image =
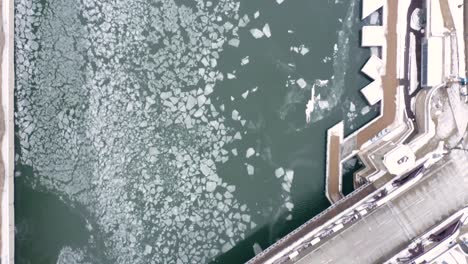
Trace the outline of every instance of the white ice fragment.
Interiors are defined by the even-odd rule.
[[[211,168],[210,168],[204,163],[203,162],[200,166],[200,169],[202,173],[206,176],[208,176],[212,174],[212,172]]]
[[[152,250],[152,247],[148,245],[145,246],[144,255],[148,255],[151,254]]]
[[[306,113],[306,122],[309,123],[310,123],[311,114],[314,110],[315,104],[315,87],[314,85],[311,89],[311,98],[308,102],[306,106],[305,115]]]
[[[233,74],[231,73],[228,73],[227,76],[228,79],[233,79],[237,77]]]
[[[196,118],[198,118],[202,116],[203,114],[203,108],[199,108],[194,114],[193,116]]]
[[[250,21],[250,20],[247,14],[243,16],[239,21],[239,27],[245,27]]]
[[[319,100],[321,101],[318,101],[319,108],[322,109],[328,109],[329,107],[329,102],[324,100]]]
[[[238,39],[232,39],[228,41],[228,44],[234,47],[238,47],[240,43],[240,40]]]
[[[260,13],[261,12],[257,11],[254,13],[254,17],[255,19],[259,17]]]
[[[294,171],[290,169],[287,169],[286,171],[284,180],[287,182],[291,183],[293,179],[294,175]]]
[[[262,249],[258,243],[254,243],[253,246],[253,250],[255,255],[257,255],[261,253],[262,251]]]
[[[205,87],[204,94],[207,95],[211,94],[213,91],[213,84],[207,84]]]
[[[249,62],[249,56],[244,57],[241,61],[241,64],[242,66],[248,64]]]
[[[271,36],[271,31],[268,23],[266,23],[263,28],[262,30],[264,34],[267,38],[270,38]]]
[[[240,119],[239,116],[239,112],[237,110],[233,110],[232,113],[232,119],[236,121]]]
[[[297,80],[296,81],[297,85],[302,89],[306,87],[307,85],[306,81],[302,78],[301,78]]]
[[[243,216],[242,214],[242,219],[243,221],[248,223],[249,221],[250,223],[250,215],[244,214]]]
[[[239,155],[238,154],[237,149],[235,148],[231,150],[232,154],[235,156]]]
[[[186,107],[187,110],[191,110],[197,103],[197,99],[191,95],[190,95],[187,100]]]
[[[169,98],[170,96],[171,98],[172,92],[162,92],[160,95],[161,99],[162,99],[164,100]]]
[[[278,179],[279,178],[284,175],[285,172],[283,168],[281,167],[280,167],[276,169],[275,171],[275,175]]]
[[[368,106],[364,106],[366,107],[363,107],[361,111],[361,115],[364,115],[370,112],[370,107]]]
[[[226,187],[227,191],[231,192],[231,193],[235,191],[236,189],[237,188],[233,185],[230,185]]]
[[[350,112],[354,112],[356,109],[356,107],[354,103],[352,101],[350,104],[350,109],[349,107]]]
[[[236,132],[235,136],[234,134],[234,139],[238,140],[242,139],[242,137],[240,133],[241,132]]]
[[[246,99],[249,93],[248,89],[246,92],[242,93],[242,97],[245,99]]]
[[[300,49],[300,53],[301,55],[305,55],[310,51],[309,48],[308,48],[304,46],[303,45]]]
[[[286,208],[290,211],[294,208],[294,204],[290,202],[286,202],[285,207],[286,205]]]
[[[289,34],[293,34],[295,32],[293,30],[289,30],[287,31]]]
[[[280,4],[284,2],[284,0],[276,0],[277,3]]]
[[[253,175],[254,173],[254,167],[252,165],[248,164],[246,164],[247,168],[248,175]]]
[[[206,184],[206,191],[208,192],[212,192],[216,189],[217,185],[215,182],[209,181]]]
[[[197,99],[198,107],[201,107],[204,103],[205,105],[206,99],[206,98],[203,94],[199,96],[198,97]]]
[[[264,33],[260,30],[256,28],[254,28],[250,30],[250,32],[254,38],[258,39],[263,37],[264,35]]]
[[[255,150],[251,147],[247,149],[246,154],[246,158],[249,158],[255,154]]]

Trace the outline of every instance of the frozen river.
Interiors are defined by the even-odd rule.
[[[375,116],[377,108],[368,108],[358,91],[369,81],[357,74],[369,55],[369,50],[359,48],[360,8],[358,1],[336,0],[310,1],[160,0],[101,1],[93,0],[16,0],[16,168],[16,263],[73,263],[241,263],[254,256],[254,249],[264,248],[328,206],[324,193],[325,135],[327,128],[344,118],[349,133]],[[314,89],[313,112],[307,125],[305,111]]]

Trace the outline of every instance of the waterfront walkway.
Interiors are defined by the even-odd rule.
[[[357,150],[368,141],[394,122],[396,114],[396,98],[398,85],[397,76],[397,50],[398,46],[397,42],[398,38],[397,31],[398,7],[398,1],[387,1],[386,5],[387,13],[387,31],[386,38],[387,36],[386,68],[385,75],[382,76],[383,91],[382,110],[381,115],[358,132],[356,136],[356,148]]]

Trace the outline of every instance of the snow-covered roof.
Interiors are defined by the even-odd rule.
[[[385,30],[383,26],[362,26],[362,31],[361,46],[366,47],[378,46],[382,46],[385,45],[386,39],[385,34]]]
[[[366,75],[374,80],[379,79],[381,78],[382,68],[384,65],[383,61],[381,59],[374,55],[372,55],[368,60],[361,70]]]
[[[366,99],[370,105],[374,105],[378,102],[382,100],[383,96],[383,91],[382,84],[380,79],[378,79],[369,84],[363,88],[362,87],[361,92]]]
[[[383,162],[387,169],[390,173],[396,175],[400,175],[410,170],[415,167],[416,163],[416,157],[414,153],[409,146],[405,145],[401,145],[394,149],[384,156],[384,160]]]
[[[427,82],[426,86],[435,86],[441,84],[443,81],[443,73],[445,64],[444,59],[443,38],[439,37],[432,37],[427,40],[427,52],[423,55],[427,56],[427,65],[425,65],[427,73]]]
[[[362,0],[362,19],[364,19],[377,10],[385,4],[386,0]]]
[[[446,30],[444,26],[444,22],[441,9],[440,2],[439,0],[427,0],[431,3],[428,3],[428,7],[427,18],[428,24],[430,31],[429,30],[430,35],[440,36],[446,32]]]

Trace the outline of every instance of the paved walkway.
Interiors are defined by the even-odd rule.
[[[397,33],[398,5],[399,0],[389,0],[387,3],[388,16],[387,17],[387,47],[386,70],[386,74],[382,77],[383,89],[383,101],[382,99],[383,106],[382,110],[383,112],[381,116],[371,124],[363,129],[357,134],[356,141],[357,145],[356,148],[359,149],[363,144],[393,123],[396,116],[396,98],[398,85],[397,76],[397,41],[398,37]]]
[[[459,151],[451,154],[447,162],[442,161],[439,166],[434,166],[425,175],[425,179],[405,193],[384,205],[372,213],[358,221],[352,226],[322,245],[303,255],[297,263],[305,264],[344,263],[348,264],[381,263],[398,252],[401,248],[410,243],[412,238],[416,237],[448,216],[466,206],[468,199],[468,155]]]

